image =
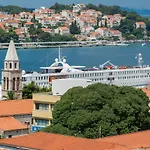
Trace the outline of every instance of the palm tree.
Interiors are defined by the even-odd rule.
[[[12,91],[8,91],[6,96],[4,96],[2,97],[6,100],[12,100],[17,99],[17,98],[16,94]]]

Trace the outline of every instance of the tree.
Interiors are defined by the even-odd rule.
[[[107,27],[107,20],[105,18],[105,27]]]
[[[100,83],[98,84],[94,84],[87,87],[88,88],[76,87],[71,89],[62,96],[60,101],[57,102],[54,109],[53,114],[52,126],[46,127],[43,131],[55,133],[64,134],[82,137],[91,138],[96,138],[127,133],[145,130],[150,129],[150,116],[148,104],[149,104],[149,98],[140,89],[136,89],[132,87],[120,87],[112,85],[105,85]]]
[[[6,100],[13,100],[17,99],[17,94],[16,96],[15,92],[11,91],[8,91],[6,96],[4,96],[2,97]]]
[[[72,24],[70,26],[70,33],[73,34],[80,34],[81,33],[80,29],[81,28],[77,26],[77,22],[75,21],[76,22],[72,22]]]
[[[41,88],[38,86],[32,81],[31,83],[24,86],[22,92],[23,96],[22,94],[23,99],[31,99],[32,98],[32,94],[34,93],[43,92],[51,92],[51,86],[50,88],[46,88],[46,87]]]

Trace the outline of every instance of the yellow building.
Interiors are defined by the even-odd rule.
[[[51,95],[50,93],[35,93],[34,95],[33,93],[33,98],[34,106],[32,115],[33,121],[32,131],[36,131],[43,127],[47,126],[51,124],[52,117],[52,113],[54,106],[55,103],[59,100],[60,100],[60,96]]]

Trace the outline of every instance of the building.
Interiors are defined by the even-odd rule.
[[[22,97],[22,70],[20,68],[20,63],[16,50],[13,40],[11,40],[9,46],[4,62],[4,69],[2,71],[2,96],[6,96],[8,91],[12,91],[15,92],[16,95],[18,99],[21,99]]]
[[[83,4],[77,4],[73,6],[73,12],[76,13],[80,11],[84,8],[87,7]]]
[[[58,27],[55,31],[55,33],[62,35],[70,35],[70,31],[69,28],[65,27]]]
[[[57,134],[53,134],[41,132],[38,132],[27,135],[9,139],[1,139],[0,142],[0,148],[3,148],[7,150],[30,150],[80,150],[149,150],[150,146],[150,132],[148,129],[148,131],[129,133],[130,134],[125,134],[114,136],[110,136],[103,138],[95,139],[77,138],[79,137],[66,136]]]
[[[9,138],[22,135],[29,134],[29,129],[28,125],[22,123],[13,117],[1,117],[0,120],[0,137],[3,138],[3,137],[5,138]]]
[[[0,136],[4,137],[8,137],[9,138],[15,136],[23,135],[24,134],[28,134],[30,131],[30,129],[32,121],[33,102],[32,100],[8,100],[6,101],[0,101]]]
[[[84,88],[85,87],[91,84],[91,80],[83,79],[73,79],[69,78],[71,79],[57,79],[52,81],[52,91],[53,95],[58,95],[60,96],[67,92],[68,90],[74,87],[79,87],[79,86]]]
[[[18,120],[24,124],[29,123],[27,124],[31,125],[32,119],[33,104],[33,100],[29,100],[31,99],[27,100],[14,100],[0,101],[0,117],[6,117],[10,116],[13,117]]]
[[[33,93],[33,97],[34,107],[32,116],[33,122],[32,131],[36,131],[43,127],[51,125],[52,117],[52,113],[54,106],[55,103],[59,100],[60,100],[60,96],[55,96],[50,93],[35,93],[34,95]]]
[[[136,22],[136,29],[139,28],[147,29],[146,28],[146,24],[143,22]]]
[[[37,133],[30,134],[26,136],[24,136],[8,139],[4,139],[0,140],[0,148],[4,148],[7,150],[30,150],[123,150],[123,149],[118,149],[122,146],[117,146],[117,144],[113,144],[105,142],[102,142],[95,139],[96,140],[91,139],[79,138],[70,136],[66,136],[57,134],[53,134],[41,132],[35,132]],[[129,149],[125,149],[124,150],[128,150]]]

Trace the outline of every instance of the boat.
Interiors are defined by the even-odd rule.
[[[117,46],[129,46],[129,44],[122,42],[115,42],[114,45]]]
[[[52,85],[52,81],[56,79],[71,78],[86,79],[91,80],[93,84],[96,83],[111,84],[119,86],[127,86],[142,87],[148,85],[150,82],[150,67],[147,65],[143,65],[143,63],[142,54],[140,53],[135,57],[138,61],[138,62],[137,66],[117,66],[111,63],[110,60],[101,65],[97,67],[90,68],[86,68],[86,66],[71,66],[68,64],[66,59],[60,55],[60,48],[59,50],[59,54],[52,65],[47,67],[41,67],[39,68],[43,70],[40,72],[35,72],[37,71],[31,72],[27,72],[23,71],[22,74],[22,82],[23,86],[32,82],[30,81],[34,81],[36,85],[40,86],[41,87],[48,87]]]
[[[142,46],[146,46],[146,43],[142,43]]]

